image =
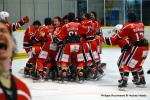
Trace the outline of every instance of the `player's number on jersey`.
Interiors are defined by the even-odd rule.
[[[144,34],[143,32],[138,32],[140,33],[136,33],[137,42],[138,41],[139,41],[142,36],[143,38]]]
[[[77,32],[71,31],[69,32],[69,36],[77,36]]]

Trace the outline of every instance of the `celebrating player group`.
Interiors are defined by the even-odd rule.
[[[29,77],[35,80],[43,80],[45,81],[50,80],[63,82],[68,81],[76,81],[82,84],[86,80],[98,80],[104,76],[104,68],[106,67],[106,63],[102,63],[100,56],[102,52],[102,43],[105,43],[107,45],[118,45],[121,49],[121,54],[118,60],[118,69],[120,73],[121,78],[122,79],[118,80],[119,84],[118,87],[121,89],[127,87],[127,83],[129,74],[131,71],[133,78],[133,83],[137,86],[141,86],[146,84],[144,75],[143,64],[148,55],[149,47],[148,41],[144,37],[144,24],[138,21],[136,16],[133,12],[128,14],[128,23],[123,25],[119,24],[113,28],[112,35],[108,36],[104,36],[101,27],[101,21],[97,20],[97,16],[95,12],[89,12],[91,13],[86,13],[76,18],[74,13],[69,13],[62,18],[58,17],[54,17],[53,19],[49,18],[45,18],[44,25],[41,25],[40,21],[37,20],[33,22],[33,24],[28,26],[24,34],[23,45],[26,52],[29,56],[29,58],[24,69],[24,73],[25,77]],[[16,23],[10,24],[7,19],[9,17],[9,13],[5,12],[0,12],[0,16],[2,20],[8,27],[10,31],[16,31],[20,27],[29,21],[29,18],[26,16]]]

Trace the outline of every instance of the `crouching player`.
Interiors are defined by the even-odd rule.
[[[34,68],[36,64],[36,51],[40,51],[39,50],[35,50],[36,48],[34,47],[38,47],[36,45],[38,44],[34,43],[33,44],[32,37],[33,39],[36,32],[41,25],[41,23],[37,20],[38,21],[34,21],[32,25],[28,26],[28,28],[26,30],[25,35],[24,33],[23,47],[28,55],[29,57],[28,62],[27,60],[26,67],[24,69],[24,75],[26,76],[30,76],[31,75]]]
[[[98,46],[99,42],[98,44],[97,41],[95,38],[97,27],[97,25],[91,20],[90,19],[90,14],[86,13],[88,14],[84,14],[83,17],[82,25],[89,27],[92,27],[93,30],[84,36],[84,38],[82,38],[82,45],[85,47],[84,45],[88,45],[88,53],[86,54],[87,58],[87,63],[88,69],[92,69],[88,71],[90,72],[87,71],[87,74],[90,73],[92,78],[95,80],[98,80],[100,77],[100,70],[102,71],[100,67],[100,62],[99,64],[100,60],[100,56],[98,50]]]
[[[37,32],[35,37],[36,41],[37,41],[41,42],[41,49],[38,56],[37,55],[36,68],[35,70],[36,72],[34,79],[34,80],[38,80],[42,78],[46,79],[47,81],[48,77],[47,78],[50,68],[51,70],[52,65],[52,61],[50,59],[51,54],[50,49],[51,44],[53,41],[52,32],[54,31],[54,27],[50,25],[46,26],[41,26]]]
[[[83,53],[83,49],[81,45],[80,39],[82,34],[84,34],[88,33],[90,29],[87,27],[82,26],[80,23],[76,22],[75,21],[75,16],[73,14],[69,14],[71,15],[68,15],[69,23],[64,25],[58,34],[56,35],[59,41],[63,41],[64,42],[57,55],[56,58],[58,58],[58,62],[62,64],[59,65],[61,65],[62,83],[66,77],[67,78],[68,67],[71,59],[71,56],[75,56],[73,57],[77,59],[75,59],[77,63],[76,62],[77,70],[77,75],[79,79],[80,82],[83,82],[83,72],[85,71],[83,71],[85,64],[84,56],[86,56]],[[63,53],[60,53],[61,52]]]

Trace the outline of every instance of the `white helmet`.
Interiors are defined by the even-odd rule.
[[[117,24],[114,29],[117,31],[120,31],[123,27],[123,25],[121,24]]]
[[[1,11],[0,14],[0,19],[4,20],[9,17],[9,13],[5,11]]]

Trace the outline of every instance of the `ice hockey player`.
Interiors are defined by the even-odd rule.
[[[131,70],[131,68],[135,68],[138,72],[140,79],[137,83],[134,84],[139,85],[145,85],[146,83],[144,75],[144,71],[142,67],[143,64],[148,54],[149,47],[148,46],[148,42],[144,37],[144,24],[140,22],[137,21],[137,18],[135,14],[133,13],[129,13],[128,16],[128,23],[124,24],[122,29],[117,33],[117,36],[118,40],[122,38],[127,37],[129,39],[129,43],[131,46],[130,52],[126,53],[125,57],[126,57],[125,59],[126,63],[125,61],[123,66],[124,70],[124,75],[123,82],[117,86],[120,88],[124,88],[127,87],[127,83],[129,74]]]
[[[59,17],[54,17],[53,21],[54,27],[53,37],[55,38],[57,34],[58,34],[62,27],[62,19]],[[54,59],[55,59],[59,48],[58,47],[56,41],[53,41],[51,48],[51,51]],[[57,62],[57,64],[58,64],[58,63]]]
[[[3,100],[31,100],[31,95],[29,90],[25,84],[19,79],[15,77],[15,76],[11,74],[13,73],[10,73],[9,68],[10,65],[9,65],[11,58],[13,54],[14,46],[14,42],[12,38],[12,36],[6,25],[1,22],[0,23],[0,99]]]
[[[121,24],[117,24],[119,25],[116,25],[111,34],[113,35],[109,36],[101,37],[104,43],[108,45],[118,45],[121,49],[121,54],[119,58],[117,63],[119,70],[121,78],[121,79],[117,81],[120,83],[121,83],[124,77],[123,72],[124,74],[124,71],[123,66],[125,61],[124,61],[126,57],[125,58],[126,52],[127,54],[129,50],[130,52],[131,46],[129,43],[129,42],[128,38],[125,37],[118,40],[117,34],[115,34],[123,28],[123,25]],[[138,81],[138,74],[136,69],[135,68],[131,68],[132,76],[133,76],[133,80],[132,80],[134,83]]]
[[[80,23],[76,22],[75,21],[75,15],[73,13],[69,13],[71,14],[68,14],[69,23],[64,25],[58,34],[56,35],[59,41],[63,41],[62,49],[61,47],[59,51],[62,52],[60,53],[58,52],[57,56],[56,57],[61,64],[62,76],[62,80],[63,82],[65,78],[67,78],[68,67],[69,65],[71,56],[73,56],[77,59],[75,59],[77,63],[76,66],[77,64],[77,75],[79,78],[79,80],[83,80],[83,70],[85,65],[84,56],[82,51],[82,47],[80,41],[81,35],[84,34],[88,33],[90,30],[90,28],[88,27],[82,26]]]
[[[90,18],[93,22],[95,24],[96,32],[96,36],[102,36],[103,35],[101,25],[102,27],[102,25],[101,21],[97,19],[97,15],[96,12],[92,11],[90,13]],[[102,52],[102,43],[101,40],[100,42],[98,38],[97,41],[98,47],[97,45],[98,50],[99,58],[100,56],[100,55]],[[99,60],[97,63],[98,67],[99,65],[101,69],[107,68],[106,67],[106,63],[102,63],[100,58]],[[104,75],[103,70],[100,71],[100,72],[102,76]]]
[[[39,44],[40,42],[40,46],[41,50],[40,49],[39,55],[37,55],[36,67],[35,71],[36,69],[36,73],[34,79],[34,80],[38,80],[43,78],[47,79],[47,77],[49,70],[50,69],[52,64],[51,63],[50,58],[49,60],[50,56],[50,45],[53,41],[52,33],[54,29],[53,26],[49,25],[45,26],[41,26],[38,30],[35,35],[35,39]]]
[[[97,19],[97,15],[96,12],[92,11],[91,13],[90,11],[90,18],[93,22],[95,24],[96,32],[97,35],[102,35],[102,29],[101,28],[102,24],[101,26],[101,21]],[[102,46],[101,42],[99,42],[98,51],[99,49],[99,54],[101,54],[102,50]]]
[[[52,60],[51,58],[52,62],[51,77],[51,78],[53,81],[56,80],[57,77],[57,79],[60,78],[61,69],[60,71],[61,67],[60,69],[60,63],[56,61],[58,60],[55,59],[60,47],[61,47],[62,43],[59,44],[58,45],[56,40],[55,42],[56,36],[59,32],[61,30],[62,26],[63,23],[61,18],[58,16],[56,17],[54,17],[53,22],[54,27],[53,38],[54,40],[51,44],[50,48],[51,50],[50,49],[51,54],[49,54],[53,56],[51,56]]]
[[[100,60],[100,56],[98,52],[98,44],[96,39],[95,38],[97,28],[95,24],[91,19],[90,21],[90,14],[87,13],[82,16],[83,18],[83,19],[82,23],[81,21],[82,25],[89,27],[92,27],[93,30],[87,34],[86,35],[83,39],[82,37],[82,43],[85,48],[87,42],[88,47],[87,45],[88,49],[88,53],[86,54],[87,58],[87,61],[88,65],[86,66],[90,66],[93,77],[93,79],[96,79],[97,81],[99,73],[98,72],[98,63]]]
[[[34,38],[34,35],[35,33],[41,25],[40,21],[36,20],[36,22],[35,20],[31,26],[30,24],[26,30],[25,35],[24,33],[23,47],[28,55],[29,58],[26,64],[26,68],[25,66],[24,71],[25,76],[29,75],[30,76],[32,72],[32,69],[33,71],[35,64],[36,66],[36,62],[35,53],[32,51],[35,51],[34,45],[36,44],[32,42],[32,38]]]

